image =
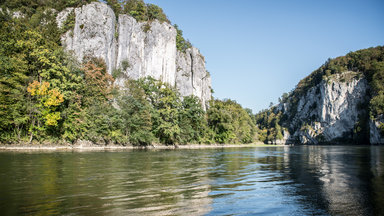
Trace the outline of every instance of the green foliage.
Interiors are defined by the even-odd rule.
[[[267,142],[280,137],[279,131],[282,125],[292,125],[293,118],[296,116],[297,109],[300,98],[311,88],[319,84],[324,80],[328,81],[337,76],[341,82],[346,82],[353,78],[365,77],[368,81],[370,86],[370,91],[367,97],[369,100],[364,102],[360,109],[361,114],[358,121],[355,126],[353,136],[353,140],[359,143],[367,143],[369,138],[369,126],[368,122],[369,118],[374,119],[378,118],[384,114],[384,46],[377,46],[379,47],[370,48],[348,53],[347,55],[327,60],[321,67],[299,82],[295,89],[288,94],[284,94],[279,101],[281,103],[287,103],[289,108],[287,112],[282,115],[276,111],[274,107],[263,111],[256,115],[256,123],[260,127],[259,138],[263,141]],[[291,128],[294,132],[304,125],[309,123],[315,119],[310,118],[302,122],[298,123]],[[311,108],[312,110],[318,105],[314,103]],[[355,73],[343,73],[347,71],[352,71]],[[318,88],[315,94],[320,94]]]
[[[121,111],[121,116],[123,120],[123,126],[122,131],[124,136],[128,137],[130,142],[134,145],[147,145],[151,144],[154,140],[154,136],[152,132],[152,116],[153,108],[150,103],[146,100],[146,96],[144,91],[139,85],[138,81],[129,80],[126,86],[127,88],[119,98],[118,96],[118,105]]]
[[[272,108],[268,110],[264,110],[255,115],[255,121],[259,128],[259,137],[258,139],[263,142],[267,143],[271,141],[280,140],[284,137],[282,133],[283,129],[280,125],[281,123],[282,113],[280,112],[276,112],[274,107],[272,107]]]
[[[106,3],[111,7],[114,12],[115,12],[116,16],[122,12],[122,5],[120,1],[118,0],[106,0]]]
[[[156,20],[156,19],[160,21],[161,23],[164,22],[170,23],[170,22],[165,14],[161,8],[156,5],[152,4],[147,4],[147,16],[149,20]]]
[[[131,115],[142,115],[130,124],[139,124],[147,128],[131,132],[131,134],[137,133],[140,138],[140,133],[147,131],[147,135],[141,137],[153,137],[148,134],[153,134],[154,138],[149,140],[158,140],[158,142],[169,145],[176,144],[197,143],[201,143],[205,140],[209,140],[205,135],[208,130],[203,110],[199,100],[194,96],[189,96],[180,101],[180,94],[174,89],[167,84],[149,77],[145,77],[136,81],[131,80],[127,84],[129,90],[130,100],[132,101],[131,106],[136,103],[135,108],[136,112],[131,112]],[[147,139],[137,144],[141,145],[150,143]],[[151,127],[150,131],[147,130]]]
[[[0,119],[1,139],[12,137],[16,133],[19,140],[22,133],[21,129],[29,119],[25,115],[28,106],[25,98],[27,94],[26,90],[28,83],[28,72],[27,74],[28,63],[22,53],[21,54],[16,46],[16,39],[22,35],[23,29],[20,25],[7,14],[0,12],[0,72]],[[14,133],[4,133],[10,128],[14,128]]]
[[[339,74],[346,71],[355,71],[363,74],[368,80],[371,87],[371,93],[372,97],[370,105],[370,110],[372,118],[373,118],[384,113],[383,105],[384,85],[384,47],[378,46],[379,47],[364,49],[349,53],[345,56],[338,57],[334,59],[328,59],[322,66],[300,82],[292,94],[292,103],[298,103],[297,98],[304,94],[308,89],[320,83],[325,78],[327,78],[335,74]]]
[[[169,85],[153,79],[154,78],[145,78],[138,81],[144,91],[146,95],[147,100],[151,102],[154,108],[154,112],[152,114],[153,132],[160,142],[164,144],[174,144],[179,143],[180,139],[180,129],[178,119],[179,111],[181,107],[180,96],[178,92],[170,87]]]
[[[52,8],[58,11],[60,11],[68,7],[79,7],[81,6],[99,0],[42,0],[5,0],[1,1],[0,6],[4,6],[9,9],[13,11],[19,11],[28,16],[31,16],[36,13],[36,11],[40,8]]]
[[[380,133],[383,137],[384,135],[384,123],[381,123],[379,127],[380,129]]]
[[[202,143],[206,133],[207,127],[206,128],[207,123],[205,117],[205,113],[202,107],[199,99],[195,96],[188,96],[183,98],[182,105],[181,103],[182,108],[179,114],[179,123],[181,130],[180,138],[182,143]]]
[[[120,77],[122,73],[121,69],[113,69],[112,73],[112,77],[115,79],[119,78]]]
[[[73,31],[75,26],[75,15],[74,11],[71,11],[68,15],[65,21],[64,21],[61,29],[61,33],[65,33],[69,31],[69,30]]]
[[[215,135],[215,141],[219,143],[249,143],[253,142],[256,134],[256,128],[251,118],[245,109],[244,109],[238,104],[234,101],[228,99],[223,101],[217,100],[212,101],[210,108],[207,112],[208,116],[208,124],[210,128],[214,131]]]
[[[123,1],[115,0],[106,0],[106,2],[114,11],[116,15],[121,14],[128,14],[135,18],[138,22],[148,21],[158,20],[162,23],[163,22],[171,23],[170,22],[165,14],[161,8],[156,5],[152,4],[145,4],[143,0],[121,0]]]
[[[123,12],[123,13],[128,14],[135,18],[138,21],[148,21],[147,11],[147,7],[144,2],[143,0],[127,0],[122,2]]]
[[[137,80],[129,80],[124,88],[118,89],[113,84],[114,80],[130,67],[129,61],[123,61],[121,67],[113,71],[112,76],[107,73],[105,62],[101,59],[86,56],[84,62],[78,62],[75,57],[63,51],[59,35],[73,28],[75,19],[73,12],[69,15],[62,29],[56,28],[55,13],[47,8],[63,9],[68,6],[78,6],[91,1],[58,1],[54,7],[51,1],[7,1],[7,8],[24,11],[26,17],[14,18],[5,9],[0,15],[0,142],[25,142],[61,141],[74,143],[79,140],[88,140],[98,144],[145,145],[160,143],[168,145],[194,143],[230,143],[253,142],[256,128],[252,122],[250,110],[245,110],[233,101],[215,101],[208,114],[204,111],[198,98],[194,96],[181,97],[177,90],[167,84],[149,77]],[[138,20],[145,21],[157,19],[161,22],[169,22],[161,9],[154,5],[138,0],[124,1],[108,1],[115,4],[115,9],[131,14]],[[178,30],[179,43],[184,50],[191,45],[182,38],[182,32]]]
[[[28,93],[27,88],[30,84],[34,80],[40,84],[49,83],[52,89],[55,89],[56,93],[60,92],[64,97],[67,93],[65,84],[66,76],[69,72],[68,68],[62,64],[62,51],[56,42],[56,38],[46,36],[50,30],[54,32],[58,28],[42,28],[31,23],[26,22],[22,19],[13,19],[8,15],[2,13],[1,25],[3,30],[0,32],[1,42],[0,59],[2,59],[0,66],[1,74],[0,78],[2,86],[0,96],[2,105],[0,112],[6,117],[1,120],[5,127],[1,129],[3,134],[8,134],[6,139],[16,136],[18,141],[29,133],[30,141],[37,133],[41,137],[52,136],[59,128],[54,128],[50,126],[58,126],[62,107],[60,104],[53,107],[47,106],[47,103],[41,100],[46,100],[45,96],[41,95],[32,95]],[[55,33],[49,34],[54,35]]]
[[[123,60],[121,63],[121,67],[123,71],[126,71],[130,66],[131,68],[129,61],[127,60]]]
[[[187,49],[192,47],[192,45],[189,41],[184,39],[182,30],[180,30],[176,24],[174,26],[177,32],[176,41],[176,46],[178,50],[183,52],[185,53]]]
[[[150,32],[151,27],[149,23],[145,23],[147,24],[143,25],[143,30],[146,34],[149,30]]]

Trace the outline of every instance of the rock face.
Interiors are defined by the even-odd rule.
[[[304,95],[300,97],[296,107],[288,103],[283,103],[278,105],[278,110],[289,115],[289,113],[295,113],[289,117],[290,121],[285,122],[285,126],[290,130],[291,134],[286,140],[287,143],[317,144],[322,143],[327,143],[352,140],[354,137],[354,130],[359,123],[366,114],[367,110],[361,105],[370,99],[367,95],[369,87],[367,81],[360,73],[348,71],[341,74],[333,75],[326,80],[322,80],[319,84],[309,89]]]
[[[149,76],[167,83],[179,90],[182,96],[194,95],[200,98],[204,107],[211,98],[211,80],[205,68],[205,64],[204,59],[196,48],[190,48],[185,53],[181,52],[176,49],[176,29],[171,25],[167,23],[160,23],[158,20],[146,22],[138,22],[132,17],[128,15],[119,15],[117,23],[116,17],[112,9],[105,4],[100,2],[94,2],[79,8],[74,9],[69,8],[59,13],[57,17],[57,23],[61,26],[73,9],[75,11],[75,26],[73,31],[69,31],[62,36],[62,42],[66,49],[74,52],[80,62],[87,56],[101,57],[106,61],[108,73],[112,73],[116,69],[122,70],[122,74],[115,82],[122,87],[127,79],[136,79]]]
[[[156,79],[158,79],[171,84],[175,84],[176,58],[176,30],[166,23],[160,23],[156,20],[150,23],[137,22],[133,17],[126,15],[119,15],[118,32],[118,39],[117,68],[122,68],[124,61],[128,66],[124,71],[125,75],[130,78],[136,79],[147,76],[151,76]]]
[[[113,11],[103,3],[96,2],[75,9],[75,26],[73,31],[68,31],[62,38],[62,42],[66,49],[73,51],[80,61],[82,61],[84,57],[91,56],[103,58],[106,63],[108,72],[111,72],[116,64],[116,51],[117,45],[115,36],[116,26],[116,18]],[[69,14],[71,10],[65,10],[59,14],[58,17],[68,17],[61,14]]]
[[[210,74],[206,71],[205,66],[205,61],[203,56],[202,56],[197,48],[192,47],[192,48],[187,49],[185,53],[178,51],[176,61],[177,69],[176,78],[176,87],[182,95],[194,95],[200,98],[206,103],[211,97],[211,79]]]
[[[383,133],[381,128],[384,127],[384,116],[380,116],[375,120],[370,120],[369,124],[370,128],[370,143],[373,144],[384,144],[384,138]]]

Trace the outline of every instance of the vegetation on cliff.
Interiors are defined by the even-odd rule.
[[[156,5],[152,4],[147,4],[142,0],[106,0],[106,2],[114,11],[116,15],[121,14],[126,14],[130,15],[140,22],[150,22],[154,20],[157,20],[161,22],[166,22],[171,24],[171,22],[161,8]],[[184,52],[192,46],[190,42],[183,37],[182,29],[181,31],[176,24],[174,26],[177,32],[176,41],[176,48],[180,51]],[[149,25],[146,25],[144,30],[149,31]]]
[[[39,15],[37,14],[36,14],[39,10],[52,8],[53,9],[60,11],[68,7],[79,7],[81,6],[99,0],[43,0],[45,1],[39,0],[3,0],[0,5],[5,9],[8,9],[12,11],[16,11],[21,12],[21,13],[31,17],[34,15]]]
[[[147,21],[158,20],[161,22],[165,22],[170,23],[170,22],[165,14],[162,9],[156,5],[152,4],[147,4],[142,0],[106,0],[106,2],[114,11],[116,15],[119,14],[126,14],[130,15],[136,19],[138,21]]]
[[[223,101],[217,100],[211,102],[211,106],[207,111],[203,110],[198,98],[194,96],[182,97],[172,86],[151,78],[127,81],[125,89],[114,86],[114,77],[107,73],[105,62],[101,59],[90,56],[79,62],[70,54],[63,50],[60,40],[61,29],[57,28],[54,13],[46,13],[46,7],[50,7],[51,1],[36,1],[37,6],[31,6],[23,16],[15,17],[12,12],[4,7],[0,15],[0,142],[6,143],[25,142],[75,142],[79,140],[87,140],[100,144],[120,144],[147,145],[152,143],[175,144],[198,143],[248,143],[254,141],[255,127],[250,119],[250,115],[236,102],[228,100]],[[90,1],[65,1],[69,3],[56,8],[79,5]],[[14,2],[20,8],[25,1]]]
[[[23,16],[29,17],[35,25],[39,25],[43,19],[52,20],[54,19],[51,17],[47,18],[47,16],[52,15],[54,12],[61,11],[69,7],[77,7],[94,2],[99,2],[99,0],[71,0],[67,1],[63,0],[48,0],[44,1],[34,0],[5,0],[0,4],[0,8],[4,9],[4,11],[16,12]],[[112,8],[118,18],[118,14],[127,14],[133,17],[140,22],[150,22],[156,20],[162,22],[171,23],[167,16],[161,8],[154,4],[147,4],[142,0],[101,0],[101,2],[105,2]],[[192,46],[190,42],[183,37],[182,29],[181,31],[176,24],[174,26],[177,31],[176,46],[179,51],[185,52],[186,49]],[[63,27],[60,33],[64,33],[73,28],[75,15],[73,11],[64,23]],[[54,9],[54,11],[47,12],[47,9]]]
[[[379,47],[370,48],[348,53],[347,55],[327,60],[321,67],[299,82],[295,89],[288,94],[286,92],[279,100],[280,103],[287,103],[288,111],[283,113],[275,107],[262,111],[256,115],[256,121],[261,130],[260,136],[263,141],[267,142],[281,138],[282,126],[287,126],[293,119],[296,115],[298,105],[300,98],[306,94],[308,90],[317,85],[323,80],[327,80],[334,76],[347,71],[356,71],[358,76],[364,76],[369,83],[370,89],[368,97],[370,99],[365,104],[361,104],[361,109],[366,109],[368,115],[361,115],[358,123],[354,131],[356,139],[361,141],[366,140],[369,135],[368,123],[369,119],[375,120],[384,114],[384,46],[377,46]],[[347,78],[342,78],[341,81],[348,82]],[[309,124],[313,119],[307,119]],[[384,127],[382,129],[384,135]]]

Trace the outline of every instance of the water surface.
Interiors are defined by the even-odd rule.
[[[384,147],[356,146],[301,146],[297,147],[271,147],[179,150],[100,152],[0,152],[0,215],[251,215],[255,214],[270,215],[379,215],[384,214]]]

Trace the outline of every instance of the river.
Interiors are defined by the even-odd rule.
[[[377,215],[384,215],[384,146],[287,146],[282,147],[231,148],[204,149],[188,150],[184,149],[168,150],[147,150],[80,152],[43,152],[39,151],[21,152],[0,151],[0,215],[189,215]]]

